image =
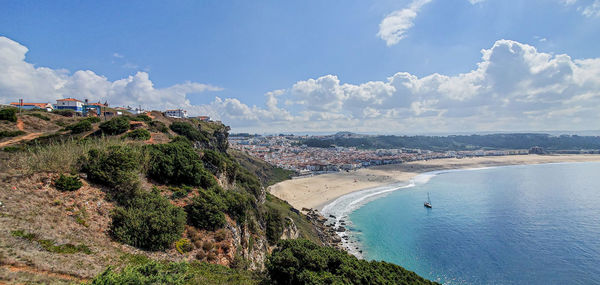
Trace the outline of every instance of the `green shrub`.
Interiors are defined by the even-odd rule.
[[[320,246],[307,240],[299,239],[295,240],[283,240],[279,242],[278,246],[268,258],[266,265],[271,284],[418,284],[437,284],[421,277],[416,274],[397,265],[385,262],[360,260],[346,252],[329,247]]]
[[[40,119],[47,121],[50,121],[50,118],[39,113],[33,112],[31,113],[27,113],[27,115],[39,118]]]
[[[172,186],[168,189],[172,191],[172,195],[171,198],[174,199],[179,199],[187,196],[193,189],[193,188],[188,186],[184,186],[180,188],[178,187],[172,187]]]
[[[72,130],[70,131],[74,134],[77,134],[89,131],[93,129],[92,127],[92,123],[88,120],[82,120],[80,121],[67,127],[68,130]]]
[[[101,118],[100,117],[90,116],[92,117],[87,117],[84,119],[82,120],[89,121],[91,123],[97,123],[101,122]]]
[[[54,109],[52,112],[52,113],[66,117],[74,117],[76,113],[74,110],[66,109]]]
[[[151,250],[162,250],[170,247],[172,243],[181,238],[184,229],[186,218],[186,214],[182,209],[171,204],[171,203],[157,192],[141,194],[128,201],[125,207],[117,207],[112,216],[111,233],[114,238],[119,241],[142,249]]]
[[[137,121],[151,122],[152,120],[153,119],[148,116],[149,115],[144,114],[140,114],[136,115],[133,119]]]
[[[73,176],[65,175],[61,174],[59,178],[54,181],[54,185],[58,190],[65,191],[73,191],[77,190],[83,186],[83,184],[77,176]]]
[[[123,116],[118,116],[120,117],[115,117],[108,121],[104,122],[99,125],[99,127],[102,131],[104,133],[108,135],[116,135],[121,134],[127,131],[130,127],[129,120],[127,117]]]
[[[150,129],[150,130],[155,131],[157,132],[168,133],[169,128],[163,123],[159,121],[152,121],[149,123]]]
[[[128,133],[123,137],[135,140],[141,140],[143,141],[148,140],[151,138],[151,134],[148,130],[144,129],[137,129]]]
[[[14,137],[19,136],[25,134],[25,132],[20,130],[16,130],[18,131],[0,131],[0,139],[8,137]]]
[[[204,188],[207,188],[216,184],[214,177],[203,168],[199,155],[190,146],[180,142],[174,143],[154,145],[149,147],[150,160],[148,167],[148,177],[161,183],[171,184],[200,186]]]
[[[143,160],[141,151],[138,148],[125,146],[112,146],[103,150],[95,149],[91,149],[88,154],[80,159],[81,171],[86,173],[91,181],[113,188],[113,194],[115,199],[119,200],[131,198],[139,192],[139,181],[138,174]]]
[[[271,208],[267,208],[267,210],[264,216],[266,223],[266,236],[269,243],[274,244],[278,242],[283,232],[285,222],[283,217],[280,212],[275,209]]]
[[[240,284],[246,285],[259,284],[264,281],[262,275],[248,271],[240,271],[228,268],[224,266],[202,262],[162,263],[155,261],[152,261],[137,265],[130,265],[118,272],[114,268],[110,267],[92,280],[90,284],[101,285],[124,284],[171,284],[175,285],[186,284],[229,284],[233,285]]]
[[[196,141],[203,142],[208,142],[207,136],[196,127],[191,124],[183,122],[174,122],[170,125],[170,129],[174,131],[176,133],[185,137],[194,142]]]
[[[2,149],[4,152],[13,153],[23,151],[25,151],[25,149],[24,147],[20,145],[21,146],[9,146],[5,147]]]
[[[87,246],[83,244],[76,245],[68,243],[60,245],[56,245],[54,241],[45,239],[40,239],[36,234],[28,233],[23,230],[17,230],[11,232],[11,236],[22,238],[27,240],[31,242],[37,242],[41,247],[47,251],[55,253],[61,253],[70,254],[77,253],[81,252],[86,254],[90,254],[92,253],[91,249]]]
[[[190,240],[186,238],[182,238],[175,243],[175,247],[177,251],[181,254],[187,253],[193,249]]]
[[[214,230],[223,227],[226,222],[224,212],[226,207],[221,198],[213,189],[208,189],[204,191],[200,191],[200,195],[193,198],[191,203],[185,208],[188,216],[188,222],[192,225],[201,229]]]
[[[6,108],[0,109],[0,120],[4,120],[12,122],[16,122],[17,120],[16,114],[18,111],[18,109],[16,108],[8,107],[10,108]]]

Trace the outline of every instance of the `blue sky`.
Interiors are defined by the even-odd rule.
[[[33,79],[43,77],[41,86],[25,91],[12,81],[0,84],[0,98],[4,103],[15,100],[15,96],[33,100],[53,101],[58,97],[82,94],[100,99],[110,99],[116,104],[140,104],[159,109],[182,106],[197,114],[209,114],[242,131],[333,131],[337,129],[383,132],[414,132],[426,127],[434,131],[492,131],[549,130],[568,127],[577,130],[594,128],[600,118],[582,109],[600,106],[596,95],[584,103],[563,103],[577,96],[599,92],[598,80],[563,82],[565,87],[553,89],[532,64],[547,66],[559,55],[568,54],[572,65],[593,73],[598,67],[578,64],[576,60],[592,60],[600,57],[600,0],[540,0],[516,1],[504,0],[324,1],[12,1],[1,0],[0,5],[0,36],[6,38],[6,48],[26,47],[25,59],[0,62],[0,72],[14,72],[11,64],[31,65],[22,69]],[[535,49],[535,54],[547,54],[546,65],[520,55],[537,81],[547,83],[545,109],[531,108],[525,99],[504,92],[508,87],[484,85],[489,79],[458,80],[461,73],[475,75],[483,62],[481,50],[502,50],[502,38]],[[422,86],[433,73],[448,77],[455,89],[479,86],[476,96],[485,96],[511,102],[510,110],[490,110],[488,105],[458,98],[440,89],[435,92],[412,89],[401,92],[389,79],[401,71],[416,77],[413,86]],[[402,38],[390,44],[390,37],[379,33],[388,18],[397,24],[386,28]],[[567,118],[547,118],[531,117],[560,111],[578,115]],[[51,82],[39,74],[45,67],[56,73],[57,79]],[[393,88],[386,91],[365,88],[369,82]],[[518,86],[521,82],[494,78],[495,82]],[[500,122],[477,122],[488,114]],[[525,118],[536,122],[528,125],[520,124]],[[77,71],[90,71],[84,80]],[[510,68],[495,76],[511,75]],[[352,85],[360,89],[359,96],[352,92]],[[384,103],[381,96],[392,100],[393,104]],[[115,85],[129,86],[115,91]],[[456,101],[444,103],[448,96]],[[351,104],[357,97],[361,103]],[[390,121],[390,127],[380,127]]]

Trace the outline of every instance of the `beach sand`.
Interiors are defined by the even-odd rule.
[[[513,155],[509,156],[478,157],[457,159],[455,158],[408,162],[402,164],[386,165],[360,169],[347,172],[341,172],[287,180],[269,187],[270,193],[288,202],[297,209],[308,208],[314,208],[319,210],[339,197],[349,193],[364,189],[400,182],[408,182],[417,175],[426,172],[440,170],[473,168],[508,165],[533,164],[565,162],[583,162],[600,161],[600,155]]]

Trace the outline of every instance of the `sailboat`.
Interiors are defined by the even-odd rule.
[[[426,202],[424,202],[424,206],[427,208],[432,208],[431,201],[430,203],[429,191],[428,193],[428,198]]]

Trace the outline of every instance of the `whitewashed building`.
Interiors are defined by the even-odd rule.
[[[165,112],[165,116],[169,117],[178,118],[186,118],[188,117],[187,112],[186,110],[180,109],[175,109],[173,110],[166,110]]]

